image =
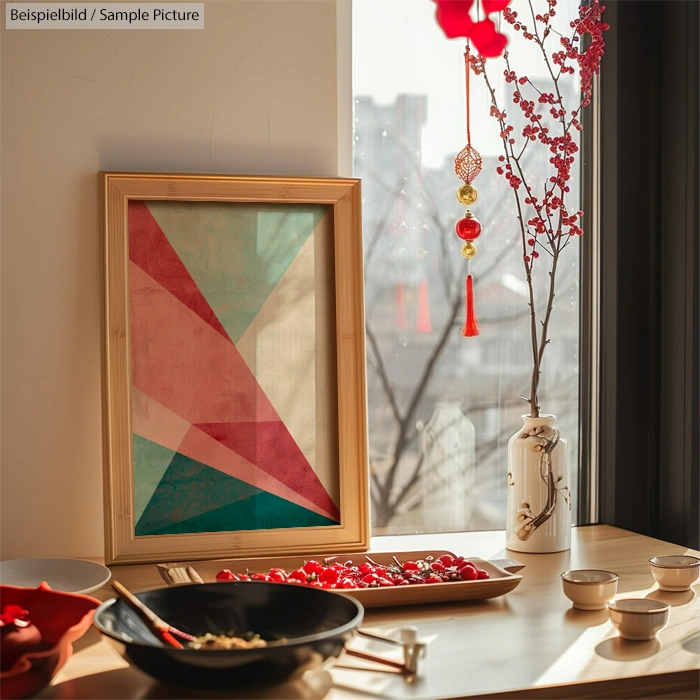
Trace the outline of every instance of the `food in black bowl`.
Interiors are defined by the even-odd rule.
[[[316,588],[264,582],[233,582],[176,586],[139,593],[137,597],[162,619],[179,630],[200,637],[207,635],[234,635],[242,637],[257,635],[268,644],[249,648],[191,648],[177,649],[164,646],[136,613],[121,600],[109,600],[99,607],[95,614],[94,623],[123,657],[148,674],[166,683],[202,689],[229,689],[258,686],[271,686],[284,681],[301,671],[319,667],[331,657],[337,657],[362,621],[364,610],[353,598]]]

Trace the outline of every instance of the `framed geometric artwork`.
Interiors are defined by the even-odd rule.
[[[352,179],[295,178],[125,173],[102,173],[104,237],[104,462],[106,559],[109,564],[367,550],[369,533],[360,181]]]

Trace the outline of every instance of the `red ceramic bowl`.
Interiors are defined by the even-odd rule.
[[[30,588],[10,586],[0,586],[0,606],[15,604],[29,611],[31,620],[41,632],[43,641],[51,646],[43,651],[25,653],[9,669],[0,673],[0,698],[20,698],[35,692],[46,686],[72,655],[72,643],[82,637],[92,623],[95,610],[101,602],[89,596],[54,591],[43,581],[38,588]]]

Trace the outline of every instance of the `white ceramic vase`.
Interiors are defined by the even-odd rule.
[[[506,547],[517,552],[544,553],[563,551],[570,548],[571,530],[571,503],[569,485],[568,441],[556,427],[556,415],[542,415],[537,418],[523,416],[524,426],[508,442],[508,453],[506,535]]]

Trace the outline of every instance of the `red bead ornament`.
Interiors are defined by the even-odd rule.
[[[466,241],[472,241],[478,238],[481,233],[481,223],[468,211],[464,218],[459,220],[456,225],[456,233],[459,238]]]

